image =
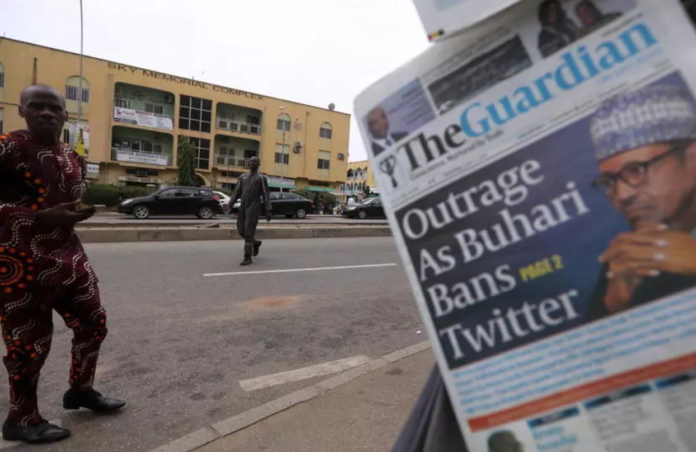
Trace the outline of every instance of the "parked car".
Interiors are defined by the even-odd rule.
[[[349,218],[357,218],[361,219],[374,218],[385,218],[385,214],[382,202],[379,197],[376,197],[367,199],[360,203],[348,205],[342,215]]]
[[[271,202],[273,215],[283,215],[287,218],[293,218],[304,219],[309,214],[314,213],[315,209],[314,202],[293,193],[279,192],[273,192],[269,195]],[[233,206],[231,210],[231,214],[238,214],[241,201],[237,201]]]
[[[211,189],[191,187],[168,187],[145,197],[128,199],[121,202],[118,207],[118,212],[123,214],[132,215],[139,219],[146,219],[153,215],[194,215],[202,219],[211,219],[217,214],[223,213],[219,198]]]
[[[231,208],[230,204],[231,198],[231,197],[222,192],[216,191],[212,192],[221,199],[219,201],[223,211],[223,213],[229,213]]]

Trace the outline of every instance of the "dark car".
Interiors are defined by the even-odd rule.
[[[169,187],[156,192],[146,197],[127,199],[121,202],[118,207],[118,212],[123,214],[132,215],[139,219],[145,219],[153,215],[194,215],[202,219],[209,219],[223,212],[218,196],[214,194],[211,189],[190,187]]]
[[[342,215],[351,218],[358,218],[362,219],[373,218],[385,218],[385,214],[382,202],[379,196],[362,201],[364,202],[357,204],[348,205]]]
[[[314,202],[293,193],[279,192],[273,192],[269,195],[271,202],[273,215],[283,215],[289,218],[295,217],[299,219],[304,219],[309,214],[313,213],[315,210]],[[231,208],[231,214],[238,214],[240,203],[239,199]]]

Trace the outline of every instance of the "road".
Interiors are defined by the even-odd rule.
[[[101,224],[108,223],[118,225],[150,225],[173,224],[182,225],[191,224],[218,223],[224,224],[229,223],[236,223],[236,217],[232,217],[225,215],[216,216],[213,220],[202,220],[198,219],[193,216],[175,217],[155,217],[145,220],[138,220],[131,216],[120,215],[116,214],[102,214],[97,215],[82,223],[80,225]],[[310,215],[305,220],[291,219],[287,219],[283,216],[278,216],[274,217],[271,224],[312,224],[327,223],[364,225],[369,224],[388,224],[387,219],[369,219],[365,220],[345,218],[341,216],[327,215]],[[264,219],[261,224],[266,224]]]
[[[419,318],[402,265],[295,272],[209,276],[205,274],[361,266],[400,263],[392,238],[339,240],[323,239],[266,241],[256,264],[247,270],[237,266],[241,256],[241,242],[97,244],[86,247],[101,280],[102,296],[109,315],[110,334],[104,345],[95,388],[109,395],[123,397],[129,402],[127,409],[118,416],[102,417],[86,412],[64,412],[59,404],[68,376],[70,334],[56,316],[56,331],[53,348],[42,377],[40,391],[42,415],[72,429],[75,435],[66,442],[32,449],[38,451],[69,452],[146,452],[198,429],[260,405],[318,381],[321,377],[248,392],[241,388],[240,381],[358,356],[374,358],[425,340]],[[3,384],[1,394],[2,406],[7,406],[7,387]]]

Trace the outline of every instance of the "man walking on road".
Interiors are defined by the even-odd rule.
[[[2,431],[5,440],[44,443],[62,440],[70,436],[70,431],[48,423],[39,414],[37,396],[39,374],[49,352],[53,332],[52,311],[56,310],[74,333],[70,377],[70,389],[65,393],[63,404],[66,409],[86,408],[101,412],[117,410],[124,406],[126,402],[105,398],[92,388],[100,346],[107,333],[106,314],[101,304],[97,279],[74,229],[76,224],[93,216],[94,208],[81,208],[79,202],[86,172],[86,162],[72,150],[60,143],[59,137],[67,117],[64,97],[53,88],[43,85],[35,85],[22,90],[19,113],[26,121],[29,131],[17,131],[0,137],[0,321],[6,352],[4,363],[9,374],[10,396],[9,414]]]
[[[241,198],[237,222],[237,231],[244,240],[244,258],[240,265],[247,266],[253,263],[252,256],[258,256],[262,242],[255,240],[256,229],[262,209],[264,209],[266,218],[270,223],[272,208],[269,196],[269,190],[267,178],[259,172],[260,161],[258,157],[252,157],[249,161],[250,172],[239,177],[234,194],[230,202],[233,204]]]

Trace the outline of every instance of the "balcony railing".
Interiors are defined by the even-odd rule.
[[[230,167],[249,168],[249,159],[241,157],[230,156],[216,155],[215,160],[216,166],[221,167]]]
[[[163,130],[173,130],[173,118],[169,116],[129,109],[116,107],[114,109],[114,121],[119,123],[136,125],[146,127]]]
[[[171,166],[172,156],[167,154],[158,154],[119,148],[112,148],[112,160],[120,162],[154,165],[159,166]]]
[[[256,135],[261,135],[261,124],[254,124],[228,119],[218,117],[216,118],[218,130],[219,129],[235,132],[251,134]]]

